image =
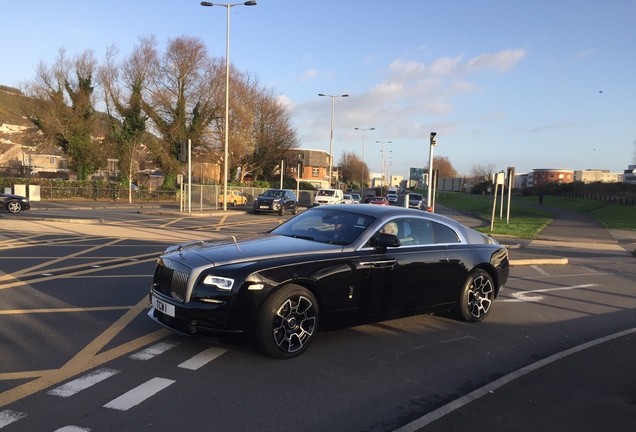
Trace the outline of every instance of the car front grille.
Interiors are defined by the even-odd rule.
[[[160,293],[172,298],[180,302],[184,302],[186,297],[187,287],[188,273],[183,272],[171,269],[162,265],[158,265],[155,272],[153,284],[153,288]]]

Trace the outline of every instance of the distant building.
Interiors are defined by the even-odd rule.
[[[574,170],[556,169],[533,169],[533,173],[528,173],[528,177],[527,186],[539,186],[550,182],[563,183],[570,183],[574,181]]]
[[[609,183],[623,182],[623,173],[612,173],[608,170],[599,170],[589,169],[585,170],[574,171],[574,181],[580,181],[586,183],[600,182]]]
[[[286,151],[287,165],[288,163],[287,171],[295,178],[308,183],[317,188],[329,188],[331,184],[329,180],[329,164],[330,156],[328,152],[322,150],[302,149],[294,149]],[[334,183],[337,184],[339,171],[333,166],[332,173],[334,179]],[[299,166],[302,168],[300,173],[297,171]]]
[[[636,164],[634,165],[629,165],[627,170],[624,171],[623,178],[623,182],[632,184],[636,184]]]

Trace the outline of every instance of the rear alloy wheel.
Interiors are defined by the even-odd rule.
[[[494,298],[494,284],[492,278],[486,271],[479,269],[475,269],[470,273],[466,282],[461,292],[459,302],[457,313],[460,318],[466,321],[476,322],[481,321],[489,314]]]
[[[16,201],[12,201],[7,204],[7,210],[12,213],[19,213],[22,209],[22,205],[20,202]]]
[[[319,311],[316,299],[307,289],[297,285],[290,284],[281,288],[266,301],[262,309],[258,320],[256,332],[256,340],[259,348],[272,357],[280,359],[286,359],[295,357],[303,353],[313,340],[318,327],[318,315]]]

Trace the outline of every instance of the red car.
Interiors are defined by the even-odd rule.
[[[373,197],[369,203],[371,204],[382,205],[389,205],[389,202],[387,198],[385,197],[379,196],[375,196],[377,197]]]

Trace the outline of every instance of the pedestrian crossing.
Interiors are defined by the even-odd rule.
[[[145,402],[162,391],[167,389],[177,381],[162,377],[154,377],[143,383],[126,391],[102,406],[115,411],[126,411]],[[122,371],[104,367],[95,370],[65,383],[48,391],[47,394],[55,397],[70,398],[119,374]],[[226,353],[227,349],[216,347],[210,347],[177,364],[178,368],[195,371],[201,368]],[[170,341],[163,341],[130,355],[129,359],[135,361],[148,361],[178,346],[180,342]],[[0,429],[13,424],[26,418],[29,413],[4,410],[0,412]],[[66,425],[61,428],[55,429],[54,432],[91,432],[90,428],[74,425]]]

